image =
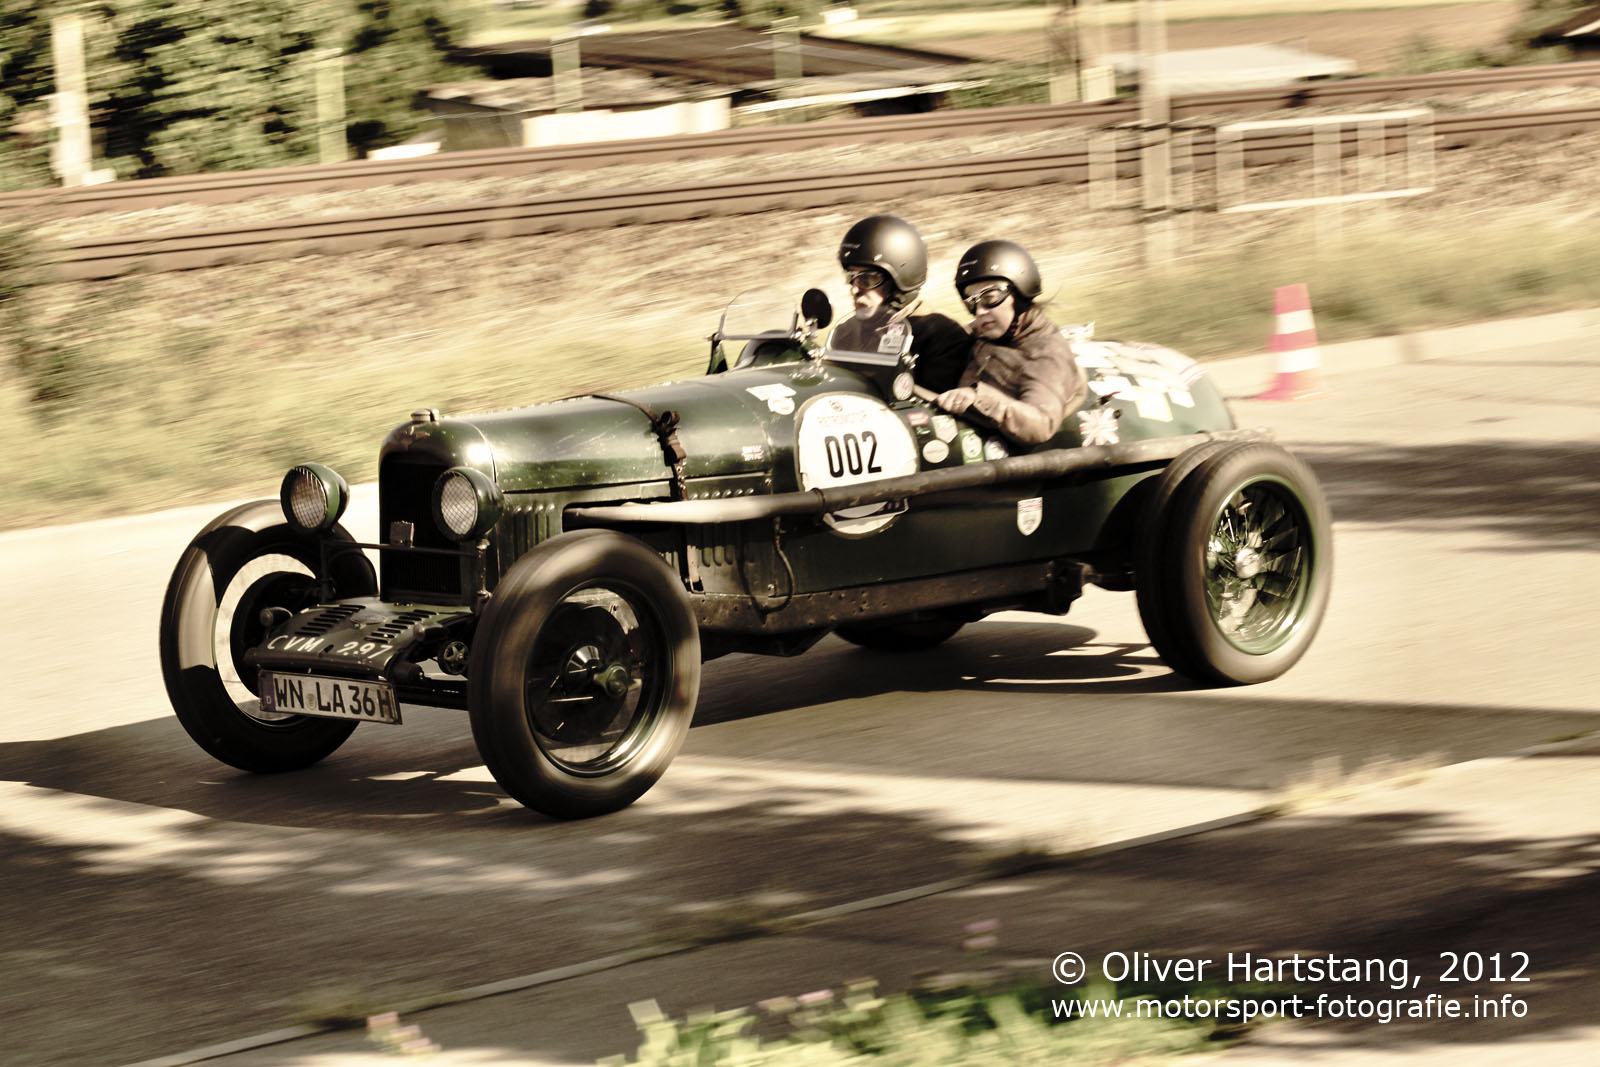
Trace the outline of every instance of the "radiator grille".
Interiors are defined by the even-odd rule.
[[[385,459],[380,470],[380,530],[387,532],[394,521],[410,522],[414,529],[414,545],[418,547],[453,549],[457,547],[439,529],[432,516],[432,490],[439,476],[447,469],[444,465],[391,456]],[[413,596],[451,600],[461,597],[461,561],[459,557],[385,549],[380,551],[384,597],[391,599]]]

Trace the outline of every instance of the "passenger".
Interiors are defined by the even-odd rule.
[[[1022,444],[1037,445],[1056,435],[1064,419],[1084,404],[1087,380],[1064,336],[1045,313],[1039,298],[1043,287],[1036,263],[1020,244],[1003,240],[988,240],[972,246],[962,256],[954,278],[957,291],[974,317],[970,358],[956,386],[940,393],[934,402],[952,415],[975,411],[994,423],[1004,435]]]
[[[884,328],[898,322],[907,322],[912,334],[912,351],[917,359],[912,374],[917,384],[936,393],[954,388],[966,363],[972,339],[957,321],[941,314],[915,315],[919,292],[927,277],[927,251],[921,236],[913,224],[895,215],[875,215],[860,220],[846,232],[837,256],[845,271],[854,307],[854,317],[841,323],[835,330],[830,345],[846,350],[879,351],[878,339]]]

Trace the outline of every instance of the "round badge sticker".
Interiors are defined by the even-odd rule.
[[[928,441],[923,445],[922,454],[924,460],[930,464],[941,464],[949,457],[949,447],[945,442],[934,439]]]
[[[1003,442],[997,438],[990,438],[983,443],[983,455],[985,459],[991,461],[1005,458],[1010,454]]]
[[[799,482],[803,489],[824,489],[859,484],[916,473],[919,469],[917,445],[909,427],[877,398],[859,394],[825,394],[808,400],[797,417],[797,454]],[[905,507],[904,500],[868,504],[825,515],[823,520],[836,531],[847,536],[864,536],[886,528]]]

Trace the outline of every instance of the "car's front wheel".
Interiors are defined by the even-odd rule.
[[[1314,475],[1304,463],[1276,445],[1249,442],[1208,451],[1185,474],[1147,526],[1138,579],[1138,599],[1142,620],[1155,648],[1172,669],[1202,682],[1228,685],[1264,682],[1287,671],[1307,650],[1321,622],[1329,595],[1332,567],[1331,522],[1325,498]]]
[[[701,666],[698,627],[680,581],[653,550],[633,537],[595,529],[561,535],[539,545],[516,562],[500,582],[477,630],[469,666],[469,708],[474,739],[491,773],[508,794],[530,808],[559,818],[581,818],[620,810],[641,796],[665,771],[686,736],[696,704]]]
[[[256,501],[223,514],[198,534],[182,555],[166,590],[160,626],[160,656],[167,692],[181,724],[200,747],[220,761],[247,771],[266,773],[304,768],[328,756],[349,737],[356,723],[261,710],[255,671],[243,662],[243,653],[267,636],[262,611],[274,608],[297,612],[316,603],[323,555],[315,541],[297,533],[284,522],[280,503],[275,501]],[[376,593],[376,576],[368,559],[352,544],[329,554],[328,575],[337,597],[366,596]],[[327,535],[347,545],[353,539],[337,526]]]

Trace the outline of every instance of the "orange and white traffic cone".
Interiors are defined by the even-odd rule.
[[[1262,400],[1298,400],[1323,395],[1320,355],[1307,288],[1303,283],[1276,288],[1274,300],[1275,326],[1269,347],[1272,354],[1274,379],[1268,389],[1254,398]]]

